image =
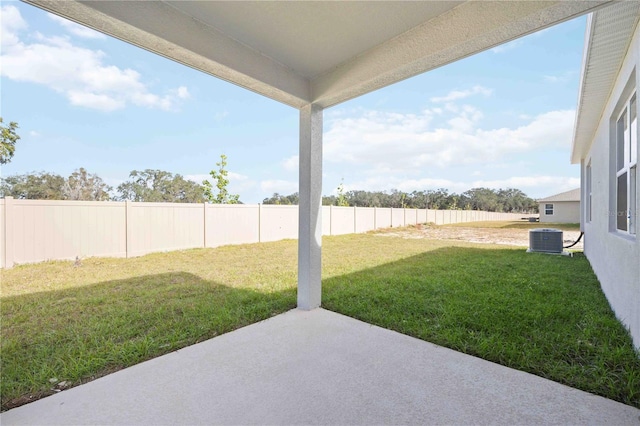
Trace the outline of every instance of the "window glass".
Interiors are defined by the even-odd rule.
[[[615,183],[614,195],[609,210],[613,213],[610,222],[611,229],[626,232],[632,235],[636,235],[637,225],[637,153],[638,149],[637,106],[637,96],[634,91],[622,106],[615,123],[615,134],[610,146],[610,152],[615,161],[611,165],[614,170],[611,170]],[[591,214],[589,210],[593,208],[588,204],[585,214],[585,221]],[[591,191],[590,175],[586,175],[587,181],[587,191]],[[587,204],[591,203],[591,198],[587,192]]]
[[[629,149],[630,153],[630,164],[637,164],[637,151],[638,147],[637,142],[637,124],[636,101],[636,97],[635,93],[630,102],[630,123],[631,121],[630,130],[630,135],[629,139],[630,145]]]
[[[616,170],[619,171],[624,167],[625,151],[625,136],[627,125],[626,112],[626,108],[625,110],[618,120],[617,124],[616,139],[617,137],[616,146],[617,159],[616,163],[617,167]]]
[[[619,176],[618,175],[617,184],[617,229],[626,231],[627,229],[627,173],[624,173]]]

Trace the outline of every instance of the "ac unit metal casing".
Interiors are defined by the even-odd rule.
[[[555,229],[539,228],[537,229],[533,229],[529,231],[529,236],[530,242],[529,251],[532,252],[555,253],[563,253],[563,231]]]

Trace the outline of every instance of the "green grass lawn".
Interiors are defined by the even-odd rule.
[[[360,234],[323,238],[323,307],[337,312],[633,405],[640,408],[640,361],[624,328],[615,319],[585,258],[527,254],[520,248]],[[71,262],[54,262],[21,266],[2,272],[1,295],[1,388],[3,410],[53,392],[52,388],[64,388],[50,379],[73,386],[114,371],[286,311],[295,307],[297,241],[267,243],[154,254],[134,259],[85,259],[78,268]]]

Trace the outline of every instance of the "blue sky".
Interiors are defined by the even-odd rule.
[[[13,161],[1,167],[2,176],[45,170],[66,176],[82,166],[114,187],[128,178],[131,170],[161,169],[199,181],[207,177],[222,153],[227,154],[231,189],[244,203],[257,203],[277,192],[285,195],[297,191],[298,110],[69,22],[22,3],[2,2],[1,114],[5,121],[18,121],[20,138]],[[586,18],[581,17],[325,110],[324,137],[323,194],[334,194],[342,178],[346,189],[411,191],[444,188],[459,193],[474,187],[519,188],[534,199],[579,187],[579,167],[569,162]]]

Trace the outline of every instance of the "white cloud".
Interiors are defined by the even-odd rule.
[[[561,176],[537,175],[535,176],[529,176],[511,177],[506,179],[490,180],[479,180],[472,182],[470,188],[485,187],[494,189],[507,188],[518,188],[532,197],[539,198],[574,189],[580,187],[580,178]],[[529,193],[532,189],[535,193]]]
[[[486,96],[490,96],[493,92],[492,89],[489,89],[482,86],[474,86],[473,88],[465,90],[455,90],[450,92],[446,95],[442,97],[434,97],[430,98],[430,101],[435,103],[446,102],[450,102],[470,97],[471,96],[479,94]]]
[[[276,180],[265,180],[260,182],[260,189],[265,193],[270,194],[277,193],[287,195],[298,192],[298,182],[282,180]]]
[[[28,26],[22,17],[18,9],[14,6],[2,6],[0,9],[0,35],[2,51],[18,43],[19,39],[16,33],[20,31],[25,30]]]
[[[580,185],[580,178],[570,177],[550,176],[546,175],[544,176],[529,176],[511,177],[506,179],[490,180],[477,180],[472,183],[473,187],[504,188],[508,187],[523,188],[529,188],[543,186],[551,186],[557,189],[557,192],[562,192],[566,187],[566,191],[574,188]]]
[[[249,177],[248,176],[237,173],[230,171],[228,173],[229,180],[230,179],[242,181],[249,179]]]
[[[569,71],[556,75],[547,75],[543,76],[543,80],[546,82],[551,83],[562,83],[570,81],[572,77],[576,74],[574,71]]]
[[[2,64],[1,75],[14,80],[42,84],[64,95],[72,105],[107,111],[111,111],[123,108],[129,104],[150,108],[156,108],[164,110],[175,110],[181,100],[188,99],[189,93],[184,85],[163,95],[151,93],[138,72],[131,69],[123,69],[104,63],[107,55],[103,51],[89,49],[73,45],[69,39],[64,37],[49,37],[39,34],[35,34],[36,43],[26,43],[20,39],[20,35],[27,27],[18,10],[13,6],[2,6]]]
[[[245,175],[236,172],[228,171],[227,176],[229,180],[228,191],[233,194],[240,194],[242,200],[242,195],[256,186],[256,182]],[[184,175],[184,179],[191,180],[202,185],[203,181],[207,180],[215,185],[215,181],[208,172],[207,174],[192,174]]]
[[[289,157],[282,161],[282,167],[287,171],[293,172],[299,170],[299,157],[298,155],[294,155],[290,157]]]
[[[206,174],[192,174],[184,175],[183,177],[188,180],[192,180],[193,181],[201,184],[205,180],[213,181],[212,176],[208,173]],[[238,173],[230,171],[227,171],[227,177],[230,182],[244,182],[249,180],[248,176]]]
[[[210,175],[208,174],[190,174],[182,176],[187,180],[190,180],[195,182],[199,184],[202,184],[204,180],[208,180],[210,181],[212,180]]]
[[[569,148],[573,132],[574,110],[551,111],[534,117],[526,124],[513,128],[479,129],[482,112],[470,106],[463,106],[445,124],[437,127],[430,124],[434,115],[429,109],[417,115],[379,112],[362,112],[359,117],[333,119],[328,121],[328,130],[325,134],[324,157],[327,162],[352,164],[366,164],[370,170],[392,170],[419,171],[427,167],[437,167],[441,168],[458,165],[479,164],[507,159],[515,154],[527,152],[549,146]]]
[[[186,86],[181,86],[176,89],[174,89],[171,91],[177,98],[182,99],[189,99],[191,96]]]
[[[28,132],[29,136],[34,137],[39,137],[40,135],[40,133],[34,130],[32,130]]]
[[[226,110],[221,112],[216,112],[214,116],[215,121],[219,122],[223,120],[230,114]]]
[[[84,38],[95,39],[106,39],[105,35],[92,29],[78,24],[56,15],[48,13],[49,18],[58,23],[66,30],[70,33],[77,36]]]
[[[522,39],[518,39],[510,42],[499,45],[491,49],[491,52],[498,54],[506,52],[516,48],[517,47],[523,44],[523,40]]]
[[[67,97],[72,105],[80,106],[107,111],[113,111],[122,108],[127,104],[123,99],[117,99],[105,94],[98,94],[73,90],[69,90],[67,93]]]

